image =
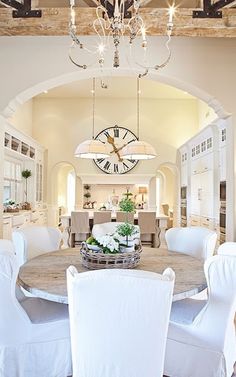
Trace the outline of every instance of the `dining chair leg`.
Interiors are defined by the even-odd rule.
[[[71,233],[71,245],[70,243],[71,248],[74,248],[75,246],[75,233]]]

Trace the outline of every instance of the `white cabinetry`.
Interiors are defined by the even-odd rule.
[[[213,171],[209,170],[198,174],[192,175],[191,180],[191,214],[199,216],[208,217],[213,218],[214,214],[213,186]]]
[[[31,203],[31,207],[34,207],[39,204],[42,206],[43,200],[43,188],[44,148],[33,139],[30,137],[25,135],[15,128],[8,124],[5,124],[4,159],[4,201],[12,200],[19,204],[27,201]],[[25,194],[26,190],[26,180],[22,179],[21,172],[26,169],[31,170],[32,176],[27,181],[27,199]]]

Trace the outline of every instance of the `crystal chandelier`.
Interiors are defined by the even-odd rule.
[[[145,69],[143,75],[146,75],[150,69],[158,70],[166,66],[170,60],[171,56],[171,51],[169,45],[173,27],[173,22],[174,6],[170,6],[168,11],[169,15],[166,27],[166,32],[167,40],[165,45],[167,50],[167,56],[162,63],[149,65],[146,58],[146,54],[149,46],[145,24],[140,14],[140,6],[141,0],[113,0],[113,4],[107,0],[98,0],[98,5],[96,8],[96,17],[93,22],[93,31],[98,37],[98,41],[97,45],[90,48],[84,45],[77,35],[75,0],[70,0],[70,7],[71,11],[70,15],[69,30],[70,35],[73,41],[69,52],[69,57],[72,63],[78,67],[86,70],[90,64],[83,64],[79,58],[74,58],[75,49],[78,48],[78,52],[82,52],[90,55],[95,58],[92,64],[97,64],[102,71],[107,58],[107,54],[113,45],[113,67],[118,68],[120,65],[120,50],[123,43],[127,44],[124,36],[128,36],[129,56],[132,56],[132,49],[134,41],[138,41],[138,48],[141,48],[144,58],[142,64],[138,58],[136,63],[137,67]],[[128,10],[132,7],[132,11]]]

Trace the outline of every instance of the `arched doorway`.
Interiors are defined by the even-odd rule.
[[[164,212],[164,205],[168,205],[169,211],[173,213],[173,218],[174,222],[172,223],[175,225],[179,224],[179,217],[180,219],[179,210],[179,192],[180,188],[179,171],[178,167],[174,164],[170,162],[162,163],[158,168],[156,176],[156,205],[160,212]]]
[[[51,204],[49,209],[51,216],[49,217],[54,225],[60,221],[60,215],[71,212],[75,209],[76,203],[76,172],[74,167],[71,163],[62,161],[54,166],[50,175],[50,179],[51,183],[50,185],[51,191]]]

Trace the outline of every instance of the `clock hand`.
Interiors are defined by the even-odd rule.
[[[125,143],[124,145],[118,148],[116,148],[116,153],[117,152],[118,152],[130,143]],[[114,153],[115,151],[114,149],[111,153]]]
[[[117,148],[114,143],[114,138],[109,135],[108,134],[107,139],[108,143],[112,145],[113,147],[113,151],[110,153],[116,153],[120,162],[124,161],[123,160],[120,155]]]

